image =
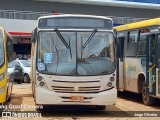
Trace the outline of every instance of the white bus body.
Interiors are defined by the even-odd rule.
[[[116,82],[115,50],[113,31],[112,20],[108,18],[104,17],[93,16],[85,15],[54,15],[50,16],[41,17],[38,19],[37,26],[32,35],[32,59],[31,57],[32,65],[32,88],[36,104],[39,105],[95,105],[101,109],[105,109],[105,105],[113,105],[116,103],[117,93],[116,86],[115,88]]]

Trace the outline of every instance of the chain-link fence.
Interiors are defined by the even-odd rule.
[[[16,19],[31,20],[37,20],[39,16],[40,17],[41,16],[51,15],[54,13],[42,12],[38,12],[28,11],[24,11],[8,10],[0,10],[0,18],[12,19]],[[143,20],[145,20],[148,18],[138,18],[126,17],[122,17],[108,16],[109,17],[113,19],[113,23],[116,24],[123,24],[135,22]]]

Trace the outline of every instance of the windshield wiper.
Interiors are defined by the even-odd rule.
[[[94,29],[94,30],[85,43],[82,47],[83,48],[85,48],[93,37],[97,31],[97,29]]]
[[[56,30],[55,28],[55,31],[60,39],[66,47],[68,50],[70,47],[62,35],[57,28]]]
[[[70,54],[72,60],[72,56],[71,47],[69,48],[70,50]],[[69,47],[70,45],[70,37],[68,35],[69,43]]]

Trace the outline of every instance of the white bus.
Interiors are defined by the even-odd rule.
[[[32,34],[32,51],[31,55],[32,67],[31,75],[32,83],[32,88],[36,106],[37,105],[95,105],[99,109],[104,110],[107,105],[115,105],[117,96],[116,83],[116,75],[115,52],[115,43],[113,31],[113,23],[111,19],[106,17],[95,16],[87,15],[53,15],[51,16],[44,16],[39,18],[35,29]]]

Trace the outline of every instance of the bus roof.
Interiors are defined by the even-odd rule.
[[[40,19],[45,18],[58,17],[91,17],[103,19],[108,19],[113,20],[111,18],[104,16],[88,15],[76,14],[61,14],[59,15],[54,15],[42,16],[37,19]]]
[[[138,22],[128,24],[122,25],[116,27],[114,28],[118,31],[123,31],[132,29],[141,28],[147,27],[151,26],[160,25],[160,16],[159,18],[151,19]]]

